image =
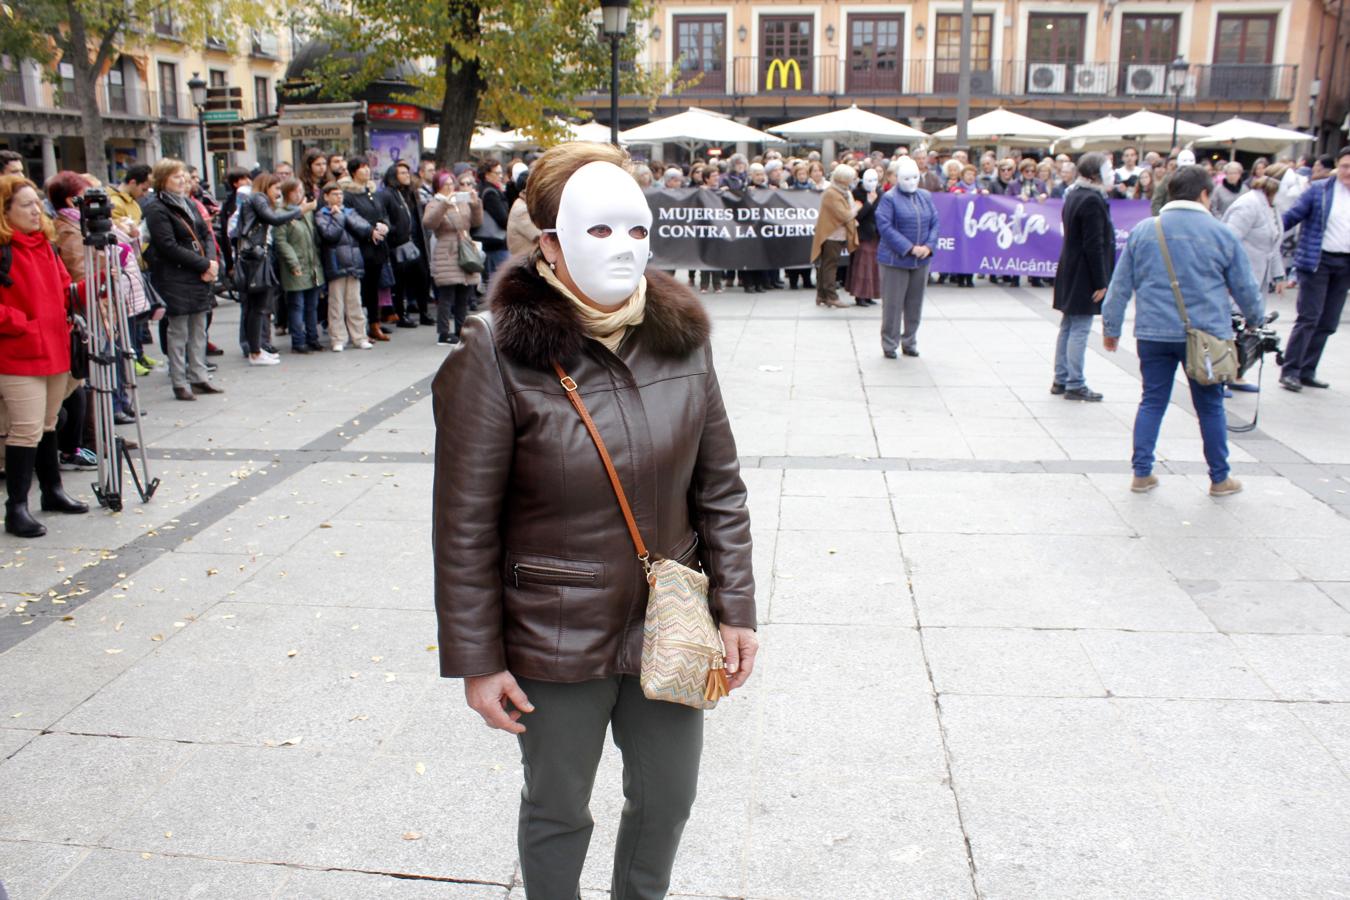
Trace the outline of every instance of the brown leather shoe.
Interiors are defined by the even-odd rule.
[[[1242,483],[1238,480],[1230,476],[1223,481],[1218,483],[1212,483],[1209,490],[1210,496],[1217,497],[1233,495],[1242,491],[1243,487]]]
[[[191,391],[195,394],[217,394],[224,393],[223,389],[217,387],[208,382],[193,382],[191,385]]]
[[[195,401],[196,397],[190,388],[180,387],[175,387],[173,390],[174,395],[177,400],[184,401]]]
[[[378,324],[371,324],[369,331],[369,335],[372,340],[377,341],[389,341],[390,339],[388,335],[384,333]]]

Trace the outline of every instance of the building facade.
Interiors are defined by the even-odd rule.
[[[211,86],[241,88],[243,101],[240,117],[245,136],[245,151],[211,154],[204,168],[213,173],[214,185],[226,166],[243,162],[265,164],[290,156],[289,142],[278,140],[276,125],[276,89],[291,55],[290,41],[273,34],[251,33],[241,39],[210,37],[200,46],[184,40],[172,19],[156,19],[154,35],[138,38],[116,57],[97,83],[97,99],[103,115],[107,147],[105,160],[92,162],[85,158],[81,117],[74,96],[74,72],[70,63],[55,63],[50,74],[33,61],[0,58],[0,147],[21,152],[34,179],[44,179],[62,168],[88,172],[117,180],[128,166],[170,156],[203,168],[197,113],[187,85],[196,73]]]
[[[971,35],[973,115],[1001,105],[1066,127],[1108,114],[1123,115],[1144,107],[1170,112],[1179,93],[1182,116],[1208,125],[1234,115],[1318,131],[1322,147],[1342,143],[1350,84],[1350,31],[1345,8],[1310,0],[976,0]],[[960,64],[961,0],[912,0],[908,2],[740,0],[718,4],[689,0],[663,0],[641,29],[646,41],[643,61],[681,86],[660,99],[657,115],[695,105],[731,114],[761,127],[855,103],[931,131],[955,121]],[[622,114],[625,127],[649,118],[644,98],[626,98]],[[603,89],[585,103],[605,120],[608,109]],[[1171,75],[1170,66],[1180,56],[1187,66]]]

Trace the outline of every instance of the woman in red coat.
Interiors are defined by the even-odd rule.
[[[88,506],[68,496],[62,488],[55,429],[61,404],[66,395],[70,365],[70,330],[67,319],[67,290],[72,281],[53,248],[54,227],[44,212],[36,185],[21,176],[0,176],[0,271],[0,402],[8,422],[5,452],[7,493],[5,531],[21,537],[40,537],[47,529],[30,515],[27,499],[35,471],[41,488],[41,508],[47,512],[88,513]]]

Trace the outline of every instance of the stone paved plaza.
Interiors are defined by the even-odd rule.
[[[807,292],[710,295],[717,358],[750,490],[764,653],[752,682],[709,716],[700,795],[674,875],[674,895],[743,898],[998,898],[1347,898],[1350,880],[1350,335],[1333,338],[1323,372],[1333,391],[1279,392],[1268,370],[1260,430],[1232,443],[1241,496],[1209,499],[1198,433],[1184,390],[1178,390],[1160,441],[1162,487],[1146,497],[1129,493],[1130,429],[1139,388],[1131,339],[1113,356],[1090,344],[1088,380],[1107,400],[1091,406],[1048,395],[1055,327],[1047,290],[980,288],[931,288],[919,359],[882,359],[876,309],[819,310]],[[437,678],[429,526],[433,431],[427,384],[444,352],[425,327],[369,352],[285,357],[280,368],[249,369],[235,352],[219,360],[225,396],[175,403],[160,372],[144,384],[159,495],[122,513],[51,519],[45,540],[0,539],[0,878],[14,900],[524,898],[513,848],[520,762],[513,738],[487,730],[463,704],[461,683]],[[618,756],[610,747],[597,782],[587,900],[605,895],[620,797]],[[218,315],[217,341],[232,344],[236,309]],[[1253,398],[1240,396],[1231,414],[1250,419]],[[89,476],[66,475],[87,499]],[[1286,332],[1293,304],[1278,299]]]

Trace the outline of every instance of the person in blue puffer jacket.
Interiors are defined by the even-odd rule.
[[[374,229],[355,209],[344,207],[343,186],[337,182],[331,182],[323,188],[324,207],[316,214],[315,223],[321,245],[321,256],[328,287],[328,334],[331,350],[341,352],[348,341],[359,349],[371,349],[373,345],[367,334],[367,317],[361,301],[360,282],[365,270],[361,243],[369,239]]]
[[[883,306],[881,337],[884,357],[895,359],[897,347],[907,356],[918,357],[917,335],[931,259],[939,234],[939,218],[929,192],[918,187],[920,174],[914,161],[906,156],[893,163],[890,170],[897,180],[896,187],[886,193],[878,204],[875,218],[880,241],[877,256],[880,269]]]

